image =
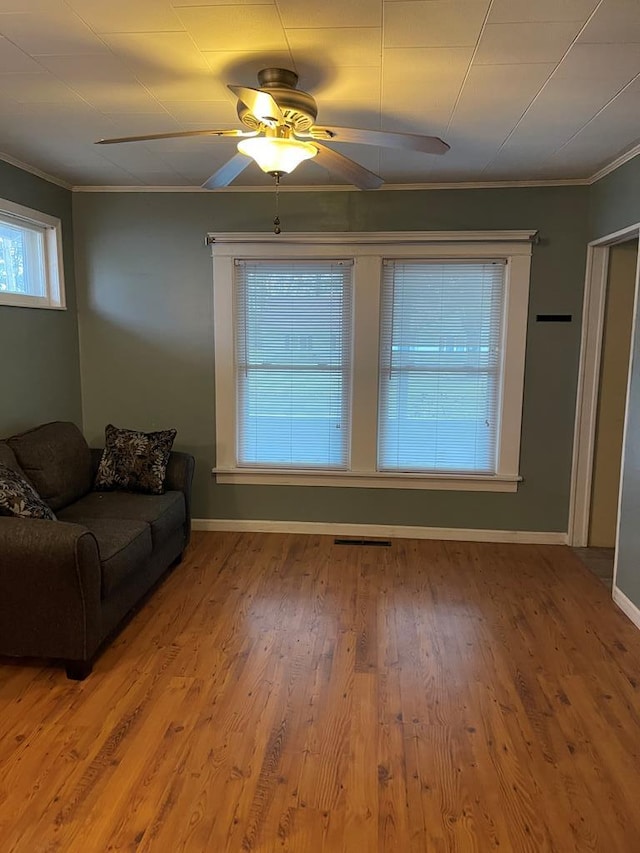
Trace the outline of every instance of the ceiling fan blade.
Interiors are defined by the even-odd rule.
[[[319,151],[314,161],[331,172],[339,175],[361,189],[378,189],[384,182],[382,178],[341,154],[314,141],[314,146]]]
[[[203,183],[202,188],[210,190],[227,186],[253,161],[250,158],[238,152]]]
[[[350,143],[357,143],[419,151],[428,154],[445,154],[451,147],[439,137],[405,133],[338,127],[324,127],[314,126],[306,133],[296,133],[297,136],[321,140]]]
[[[273,125],[285,124],[285,118],[277,103],[269,93],[264,91],[242,86],[228,85],[228,87],[249,109],[254,116],[266,124]]]
[[[199,136],[230,137],[245,137],[257,135],[257,131],[244,131],[235,129],[233,130],[200,130],[151,134],[117,138],[111,138],[98,140],[95,144],[111,144],[162,139],[194,137]]]

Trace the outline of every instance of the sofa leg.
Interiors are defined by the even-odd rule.
[[[67,660],[65,663],[66,674],[68,679],[78,681],[82,681],[90,675],[92,671],[93,661],[89,660]]]

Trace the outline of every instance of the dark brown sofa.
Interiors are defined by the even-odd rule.
[[[0,655],[54,659],[64,663],[69,678],[82,679],[88,675],[100,646],[173,563],[178,563],[190,537],[190,495],[194,464],[193,456],[177,452],[170,453],[163,495],[153,495],[113,491],[96,493],[92,487],[102,451],[89,448],[80,430],[73,423],[52,422],[0,442],[0,462],[26,476],[57,516],[57,521],[0,516]]]

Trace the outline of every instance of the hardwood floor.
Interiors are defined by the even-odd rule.
[[[615,554],[615,548],[595,547],[592,546],[588,547],[573,547],[572,550],[586,567],[599,578],[601,582],[611,590],[613,585],[613,581]]]
[[[329,536],[199,533],[182,563],[99,659],[86,682],[69,682],[60,670],[0,661],[0,848],[1,852],[204,851],[285,851],[337,853],[484,851],[617,851],[631,853],[640,849],[640,633],[612,603],[606,590],[567,547],[395,540],[390,547],[335,546]]]

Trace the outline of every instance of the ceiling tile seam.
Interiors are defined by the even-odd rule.
[[[79,98],[91,110],[103,117],[108,121],[113,122],[114,120],[113,116],[122,114],[106,113],[90,101],[71,85],[41,64],[36,57],[32,58],[42,67],[44,72],[48,74],[68,89]],[[147,93],[150,99],[154,100],[165,114],[175,121],[178,126],[181,124],[173,117],[169,111],[146,87],[134,74],[133,77],[138,83]],[[112,161],[100,154],[106,161],[111,163]],[[137,177],[133,174],[132,177]],[[119,59],[119,57],[114,58]]]
[[[425,50],[434,51],[469,50],[472,46],[468,44],[464,44],[462,45],[439,45],[403,46],[387,46],[383,48],[384,52],[402,51],[406,53],[419,51],[424,52]],[[408,0],[411,2],[419,2],[419,0]],[[508,65],[513,63],[504,63]]]
[[[293,66],[293,70],[297,72],[297,67],[295,63],[294,56],[288,36],[287,31],[284,25],[278,0],[274,0],[273,4],[277,15],[290,59]]]
[[[450,113],[445,132],[445,137],[449,133],[454,116],[462,96],[463,91],[471,71],[475,57],[478,51],[480,42],[486,28],[488,19],[493,7],[494,0],[490,0],[486,13],[479,31],[473,51],[468,63],[466,71],[462,81],[454,104]]]
[[[169,6],[177,15],[181,9],[188,9],[195,8],[209,10],[220,8],[224,6],[239,6],[243,8],[249,8],[253,7],[258,8],[263,8],[277,5],[276,0],[270,0],[270,2],[254,3],[243,3],[239,0],[238,2],[218,3],[195,3],[176,6],[172,3],[169,3]]]
[[[176,169],[166,160],[159,154],[144,145],[142,148],[158,159],[170,173],[187,181],[189,180],[189,178]],[[110,159],[108,155],[105,151],[101,150],[96,152],[101,158],[110,164],[126,172],[133,178],[139,180],[143,180],[140,176],[132,172],[131,170],[114,159]]]
[[[382,118],[383,100],[384,63],[384,20],[383,15],[381,15],[379,31],[378,56],[378,129],[382,130],[383,124]]]
[[[79,11],[72,6],[67,0],[63,0],[63,5],[89,29],[93,35],[103,43],[108,50],[111,50],[109,46],[101,36],[116,35],[145,35],[163,33],[172,33],[183,32],[186,30],[164,30],[160,31],[156,30],[142,31],[138,31],[124,30],[104,32],[99,33],[82,15]],[[173,5],[169,4],[169,8],[175,12]]]
[[[18,51],[22,54],[28,59],[34,59],[34,57],[22,48],[15,42],[8,37],[0,33],[0,37],[10,44]],[[15,74],[24,74],[37,73],[39,72],[27,71],[21,71],[17,72],[4,72],[2,73]],[[37,64],[40,65],[40,63],[36,61]]]
[[[492,26],[520,24],[549,24],[582,23],[585,21],[584,17],[576,17],[578,18],[564,19],[560,20],[556,19],[532,20],[514,20],[510,21],[502,20],[498,22],[493,22]]]
[[[377,100],[378,120],[377,122],[379,130],[382,130],[382,115],[383,93],[383,31],[381,22],[380,31],[379,55],[378,74],[378,96]],[[377,160],[377,167],[376,172],[380,172],[382,163],[381,148],[379,145],[376,150]]]
[[[178,170],[171,164],[170,159],[167,159],[159,152],[160,150],[143,143],[137,150],[145,150],[159,161],[174,175],[182,178],[188,182],[189,177]],[[101,150],[95,152],[109,163],[125,170],[135,178],[141,180],[139,176],[134,174],[128,169],[115,160],[110,159],[103,146],[101,146]],[[168,116],[174,120],[177,126],[182,127],[186,123],[178,121],[167,109]],[[104,117],[110,118],[110,113]]]
[[[108,156],[101,151],[95,151],[96,155],[102,160],[109,164],[110,166],[114,166],[118,169],[124,172],[128,175],[134,180],[141,181],[142,179],[120,163],[110,160]]]
[[[179,15],[178,8],[190,8],[188,7],[174,7],[172,4],[171,7],[185,28],[185,32],[188,36],[195,49],[205,65],[212,73],[213,70],[209,62],[204,54],[204,51],[200,49],[190,31],[186,27],[183,20]],[[188,122],[178,121],[167,108],[167,113],[173,118],[175,119],[179,127],[184,128]],[[183,177],[187,177],[178,172],[172,169],[173,173]],[[164,108],[166,102],[157,101]],[[213,8],[210,6],[203,6],[200,8]],[[289,49],[289,53],[291,56],[291,52]],[[231,101],[229,97],[227,101]]]
[[[498,62],[480,62],[475,65],[479,68],[490,67],[510,66],[515,64],[526,65],[548,65],[553,63],[553,60],[547,61],[528,61],[522,63],[512,61]],[[559,65],[558,61],[557,65]]]
[[[3,36],[4,39],[15,47],[19,51],[32,60],[41,68],[43,73],[50,76],[74,94],[91,109],[96,109],[88,100],[62,79],[48,69],[38,60],[37,56],[30,54],[25,51],[8,37]],[[11,74],[20,74],[24,75],[35,74],[40,74],[42,72],[31,71],[25,72],[4,72]],[[35,102],[38,103],[51,103],[49,102]],[[16,103],[25,103],[20,101],[16,101]],[[85,54],[88,55],[95,55],[93,54]]]
[[[379,32],[380,30],[379,57],[378,112],[378,129],[383,130],[383,116],[384,88],[385,50],[384,46],[385,40],[385,29],[384,0],[380,3]],[[378,148],[378,168],[380,168],[381,158],[380,148]]]
[[[40,66],[42,70],[16,71],[4,71],[0,72],[0,77],[14,77],[16,78],[21,77],[40,76],[44,73],[51,73],[43,66],[41,66],[39,62],[36,63]]]
[[[179,33],[186,32],[186,29],[180,30],[149,30],[139,31],[123,30],[98,32],[82,17],[80,13],[66,2],[64,4],[72,15],[80,21],[96,38],[104,43],[102,36],[115,35],[144,35],[174,33]],[[44,54],[40,53],[36,54],[28,53],[21,48],[6,36],[0,34],[28,56],[34,57],[40,55],[69,55],[56,53],[52,54]],[[26,15],[35,15],[37,12],[23,12],[7,11],[0,11],[0,18],[4,15],[13,15],[17,14]],[[72,55],[91,55],[96,51],[88,51],[85,53],[75,53]]]
[[[504,147],[516,131],[529,111],[553,78],[554,76],[569,53],[602,5],[605,0],[599,0],[598,4],[593,10],[568,47],[552,72],[521,115],[516,123],[498,149],[494,157],[483,169],[481,173],[482,174],[495,163]]]
[[[381,29],[381,26],[375,25],[360,26],[354,25],[325,26],[283,26],[283,29],[296,31],[301,30],[355,30],[360,31],[373,30],[377,30]],[[276,4],[275,3],[277,9],[277,2]]]
[[[579,43],[582,45],[601,45],[615,46],[630,45],[636,45],[640,44],[640,40],[634,39],[630,41],[619,41],[621,40],[613,41],[590,41],[584,40]]]
[[[134,30],[136,31],[126,30],[104,31],[99,33],[92,30],[97,37],[106,36],[117,36],[130,35],[135,36],[162,35],[188,34],[186,29],[164,30],[151,30]]]
[[[384,51],[399,50],[407,51],[410,50],[430,51],[438,49],[443,50],[469,50],[470,48],[474,48],[473,53],[477,50],[477,43],[475,47],[468,43],[460,43],[441,45],[443,44],[435,44],[423,43],[425,44],[406,46],[385,46]],[[419,2],[419,0],[410,0],[410,2]]]
[[[577,131],[557,149],[554,152],[551,156],[555,156],[574,139],[581,133],[605,110],[621,95],[632,85],[637,81],[640,80],[640,72],[630,80],[605,104]]]
[[[164,113],[175,121],[178,126],[180,125],[163,104],[137,75],[132,67],[121,56],[117,55],[103,37],[106,33],[99,33],[83,18],[81,14],[71,7],[67,0],[63,0],[63,4],[77,17],[104,46],[106,50],[115,60],[123,65],[131,74],[133,78],[141,87],[152,101],[155,101]],[[113,114],[106,113],[92,104],[77,92],[76,92],[88,105],[92,109],[113,123]],[[73,91],[74,89],[47,69],[44,69]],[[45,54],[48,56],[66,56],[70,54]],[[44,68],[38,60],[34,58],[37,64]],[[84,56],[93,54],[79,54]]]

